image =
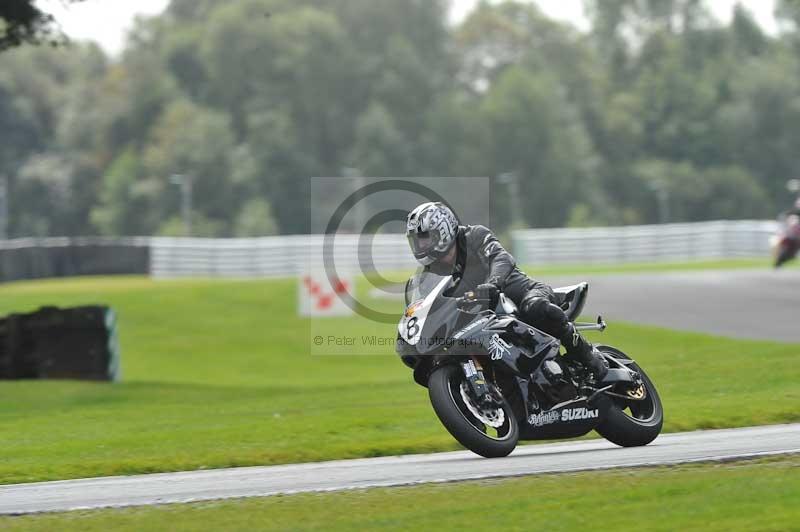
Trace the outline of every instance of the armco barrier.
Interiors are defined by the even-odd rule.
[[[56,237],[54,238],[28,238],[0,241],[0,282],[39,278],[87,275],[137,274],[148,274],[150,265],[150,250],[148,238]]]
[[[683,261],[767,256],[769,252],[769,237],[777,231],[777,221],[717,221],[697,223],[614,227],[521,230],[512,233],[511,246],[519,265],[548,264],[581,264]],[[318,234],[248,239],[175,239],[155,238],[151,240],[151,275],[158,277],[203,276],[214,277],[258,277],[291,276],[315,266],[319,267],[324,238]],[[356,235],[337,235],[334,260],[338,269],[360,271],[370,255],[377,270],[409,270],[417,266],[411,257],[404,235],[378,235],[370,242]]]
[[[409,270],[417,266],[409,252],[405,237],[400,234],[380,234],[370,237],[351,234],[336,235],[332,257],[323,257],[324,239],[323,235],[297,235],[236,239],[176,238],[63,238],[23,239],[0,242],[0,281],[62,276],[124,274],[148,274],[157,278],[190,277],[285,277],[322,267],[323,263],[335,264],[338,271],[389,270]],[[747,257],[766,257],[769,252],[769,237],[776,232],[778,225],[776,221],[715,221],[695,223],[637,226],[554,229],[534,229],[514,231],[511,236],[511,248],[519,264],[583,264],[705,260]]]
[[[613,227],[553,229],[535,229],[516,231],[512,233],[512,245],[516,259],[521,264],[576,264],[670,262],[769,256],[769,238],[777,231],[778,223],[774,221],[713,221],[695,223]]]
[[[308,270],[322,268],[323,262],[334,263],[338,270],[347,272],[375,269],[379,271],[415,269],[416,264],[408,249],[406,238],[401,234],[374,235],[372,239],[351,234],[336,235],[332,257],[324,257],[324,237],[320,235],[298,235],[240,239],[151,238],[151,275],[158,278],[193,276],[218,277],[281,277],[292,276]]]

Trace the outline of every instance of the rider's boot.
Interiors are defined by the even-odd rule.
[[[608,368],[603,358],[593,345],[589,342],[575,329],[574,325],[569,324],[569,331],[561,340],[567,351],[566,356],[581,363],[591,371],[597,382],[601,382],[608,373]]]

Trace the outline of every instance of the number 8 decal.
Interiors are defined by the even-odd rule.
[[[406,323],[406,335],[408,340],[412,340],[416,336],[419,331],[419,327],[417,326],[418,318],[416,317],[411,317]]]

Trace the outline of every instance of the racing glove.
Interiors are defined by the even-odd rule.
[[[500,290],[496,283],[485,283],[478,285],[474,291],[476,298],[481,299],[485,299],[490,301],[492,305],[496,305],[499,295]]]

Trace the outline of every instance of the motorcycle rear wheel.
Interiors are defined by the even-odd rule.
[[[466,448],[479,455],[487,458],[504,457],[511,453],[516,446],[519,438],[519,429],[517,420],[507,401],[503,400],[502,407],[504,417],[503,424],[496,428],[488,426],[475,416],[465,403],[461,393],[461,385],[467,381],[460,366],[455,364],[448,364],[438,368],[430,375],[428,383],[429,398],[436,414],[449,433]]]
[[[606,439],[622,447],[644,446],[651,442],[659,435],[663,425],[663,409],[661,401],[655,386],[640,366],[633,362],[626,366],[637,372],[641,377],[645,390],[645,397],[641,400],[628,400],[615,397],[609,397],[613,404],[608,410],[606,417],[595,430]],[[632,359],[617,349],[607,346],[596,346],[600,352],[612,358],[627,360]]]

